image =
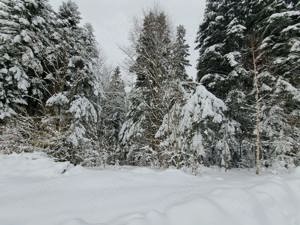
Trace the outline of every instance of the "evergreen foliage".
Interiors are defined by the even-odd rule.
[[[72,1],[63,2],[56,13],[46,0],[0,0],[0,139],[6,146],[0,146],[0,151],[8,153],[35,150],[44,150],[61,161],[67,160],[76,165],[94,166],[110,164],[168,167],[173,166],[178,168],[187,167],[194,169],[200,166],[217,166],[226,168],[243,167],[251,168],[256,165],[258,173],[261,165],[267,167],[277,164],[286,167],[300,166],[300,3],[296,0],[267,0],[263,1],[207,0],[204,20],[200,25],[196,40],[199,53],[196,82],[190,79],[186,69],[190,64],[188,59],[190,55],[184,26],[179,25],[174,36],[166,14],[158,9],[151,10],[145,14],[140,28],[135,30],[132,53],[128,53],[131,62],[129,70],[137,79],[133,88],[127,95],[119,66],[111,74],[104,65],[92,26],[88,24],[82,25],[79,7]],[[6,141],[12,132],[16,137]]]
[[[52,71],[48,71],[48,67],[52,62],[55,47],[54,42],[55,37],[50,34],[55,34],[55,23],[56,19],[52,10],[46,1],[39,0],[27,1],[22,0],[10,1],[2,0],[0,13],[1,23],[0,22],[1,43],[0,52],[1,50],[0,69],[1,73],[0,80],[1,91],[0,116],[0,120],[18,113],[34,115],[40,115],[43,113],[45,100],[48,96],[48,84],[46,78]]]
[[[62,67],[54,77],[57,87],[52,97],[47,100],[47,106],[56,108],[55,119],[60,132],[59,141],[63,141],[61,148],[52,154],[65,155],[66,159],[76,164],[82,163],[87,164],[93,164],[96,162],[90,162],[90,155],[94,155],[92,158],[96,159],[98,155],[97,133],[100,111],[99,98],[101,97],[100,82],[96,73],[97,63],[99,58],[97,46],[91,25],[80,26],[80,13],[76,4],[70,1],[61,5],[58,13],[59,23],[59,30],[64,40],[59,47],[61,50],[61,57],[63,61]]]
[[[119,134],[125,119],[126,113],[126,99],[125,86],[123,81],[121,77],[121,72],[119,67],[116,68],[112,75],[108,84],[104,89],[105,93],[105,97],[103,101],[102,107],[101,118],[101,128],[100,132],[101,144],[102,151],[106,153],[106,164],[113,164],[120,160],[121,157],[119,152]]]
[[[0,26],[1,31],[0,86],[0,120],[9,120],[14,116],[18,120],[22,116],[33,118],[40,126],[36,126],[37,130],[41,129],[37,138],[41,140],[37,145],[42,145],[47,148],[49,147],[51,152],[61,160],[69,160],[75,164],[82,163],[90,164],[94,162],[88,162],[91,154],[96,154],[97,126],[100,111],[101,83],[97,73],[99,54],[91,25],[80,26],[80,15],[77,5],[70,1],[63,3],[58,13],[54,12],[46,0],[22,0],[10,1],[2,0],[0,14],[1,19]],[[42,140],[50,135],[54,136],[45,144]]]
[[[200,28],[197,39],[200,56],[198,64],[198,81],[204,85],[214,94],[225,102],[229,109],[227,113],[229,118],[234,120],[240,124],[240,132],[235,134],[235,138],[240,144],[240,150],[231,148],[230,152],[239,152],[240,163],[252,166],[253,162],[252,158],[254,145],[254,134],[259,132],[261,137],[262,159],[265,166],[271,165],[273,160],[281,159],[286,166],[297,164],[299,155],[298,144],[299,140],[299,118],[297,114],[299,110],[299,102],[297,102],[297,96],[299,92],[298,65],[299,56],[297,47],[299,40],[298,26],[299,22],[299,15],[296,4],[288,1],[246,1],[239,3],[230,0],[221,2],[208,1],[206,14],[206,18]],[[259,99],[255,102],[254,71],[254,63],[258,73]],[[258,132],[255,127],[255,107],[259,104],[261,108],[259,126]]]
[[[155,135],[161,124],[164,115],[166,111],[166,107],[164,103],[164,87],[171,75],[170,70],[171,48],[170,31],[166,16],[163,12],[155,11],[151,11],[144,17],[143,26],[139,38],[135,47],[136,58],[130,70],[137,76],[136,86],[130,95],[129,111],[124,124],[120,135],[121,145],[124,148],[127,159],[130,164],[153,165],[159,164],[159,141]]]

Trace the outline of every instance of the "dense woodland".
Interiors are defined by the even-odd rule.
[[[278,166],[291,167],[300,165],[300,2],[296,0],[207,0],[204,21],[199,21],[199,29],[196,42],[199,54],[196,81],[192,80],[187,72],[189,51],[193,51],[186,42],[186,31],[182,25],[172,26],[165,12],[155,9],[146,12],[142,21],[133,28],[131,45],[126,53],[128,74],[136,77],[135,85],[129,93],[125,93],[125,87],[120,68],[109,70],[103,59],[90,24],[82,25],[80,13],[76,4],[71,1],[64,2],[55,12],[46,0],[0,0],[0,152],[5,153],[28,151],[44,151],[58,160],[86,166],[113,165],[189,168],[195,169],[200,166],[219,166],[227,169]]]

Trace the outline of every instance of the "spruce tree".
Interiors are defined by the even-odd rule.
[[[162,166],[167,167],[172,165],[178,167],[183,164],[181,154],[183,154],[180,149],[180,138],[179,125],[181,117],[181,108],[185,103],[188,92],[185,88],[189,80],[188,75],[186,71],[186,67],[190,65],[189,60],[186,58],[190,55],[189,52],[189,46],[186,42],[185,38],[186,32],[184,26],[180,25],[177,27],[176,38],[172,46],[171,53],[171,66],[170,71],[171,75],[169,79],[164,83],[165,88],[165,92],[164,101],[166,103],[167,111],[162,124],[159,130],[155,136],[162,140],[160,144],[161,160]]]
[[[120,156],[118,155],[119,133],[121,129],[125,119],[126,113],[126,107],[125,103],[126,99],[125,86],[123,81],[121,77],[121,72],[118,66],[113,73],[108,85],[105,89],[105,97],[102,104],[101,121],[100,131],[101,141],[101,147],[106,153],[108,158],[106,160],[108,164],[115,164],[119,160]]]
[[[239,128],[238,124],[232,121],[225,116],[227,108],[224,102],[211,93],[202,85],[195,84],[194,90],[182,105],[173,108],[165,117],[163,123],[156,136],[164,137],[161,143],[162,149],[166,149],[164,156],[165,165],[169,166],[184,167],[195,169],[202,165],[208,166],[215,165],[230,168],[235,166],[232,158],[236,157],[229,149],[237,145],[234,135]],[[176,117],[173,116],[176,112]]]
[[[251,6],[256,13],[249,16],[249,21],[253,22],[248,24],[249,36],[255,39],[256,49],[255,49],[258,72],[258,81],[260,89],[261,120],[262,154],[261,158],[266,166],[272,165],[273,162],[280,162],[286,166],[297,164],[299,163],[299,142],[300,138],[299,127],[299,75],[299,47],[299,26],[300,19],[299,6],[290,1],[282,1],[268,1],[260,3],[254,2]]]
[[[186,58],[190,56],[189,51],[190,46],[186,43],[186,38],[185,40],[186,32],[186,31],[183,25],[179,25],[177,28],[176,37],[175,43],[173,44],[172,57],[172,61],[175,75],[176,79],[178,79],[182,81],[186,81],[188,78],[187,71],[186,73],[186,68],[187,66],[191,66],[188,59]]]
[[[90,25],[82,27],[79,25],[80,21],[80,13],[77,6],[74,2],[69,1],[62,4],[58,14],[60,30],[60,34],[64,39],[59,48],[61,56],[62,62],[61,66],[54,78],[57,85],[54,95],[48,99],[47,104],[48,108],[56,108],[54,118],[58,118],[57,124],[60,131],[58,141],[62,141],[60,148],[52,153],[62,160],[68,160],[75,164],[94,165],[98,163],[97,160],[99,154],[97,150],[97,129],[100,111],[99,104],[99,98],[101,97],[100,82],[96,69],[99,57],[96,43],[92,28]]]
[[[258,1],[246,1],[239,3],[229,0],[224,2],[208,1],[207,5],[206,18],[201,26],[197,40],[200,53],[198,68],[198,81],[214,94],[225,102],[228,107],[227,117],[238,122],[241,130],[234,134],[240,146],[237,150],[230,147],[231,155],[238,153],[238,160],[232,164],[239,165],[253,166],[255,154],[257,165],[261,159],[265,166],[270,166],[275,159],[285,162],[285,165],[298,163],[299,153],[298,149],[299,135],[299,110],[297,97],[299,92],[299,80],[297,75],[299,56],[298,52],[299,32],[298,26],[299,20],[299,4],[289,1],[278,0]]]
[[[52,71],[49,72],[48,65],[52,63],[54,48],[54,38],[51,34],[55,34],[55,20],[54,13],[46,0],[22,1],[18,0],[14,1],[9,1],[1,0],[1,11],[0,15],[1,19],[0,27],[1,31],[1,67],[0,86],[3,87],[1,91],[1,119],[17,113],[29,113],[29,115],[41,115],[44,109],[44,104],[48,94],[48,85],[45,79]]]
[[[203,24],[201,24],[197,40],[200,57],[198,61],[198,73],[197,80],[202,84],[210,91],[229,106],[225,113],[226,117],[237,122],[233,122],[238,127],[233,135],[230,139],[235,140],[229,146],[231,158],[230,164],[234,166],[241,166],[245,164],[249,164],[249,146],[251,141],[246,138],[251,132],[251,119],[246,112],[248,110],[246,97],[252,89],[252,81],[246,68],[243,63],[243,55],[245,48],[244,40],[246,27],[241,12],[242,7],[234,2],[236,1],[207,1],[206,15]],[[247,159],[245,163],[243,159]],[[218,133],[218,130],[213,131]]]
[[[164,87],[163,85],[170,76],[169,70],[171,54],[170,49],[170,32],[166,16],[163,12],[155,11],[151,11],[144,17],[143,26],[139,38],[135,47],[136,58],[130,70],[137,76],[136,84],[129,97],[129,111],[124,124],[120,135],[121,143],[126,152],[128,163],[133,164],[140,164],[144,165],[159,164],[158,150],[159,142],[155,135],[161,124],[164,115],[166,111],[166,107],[163,102],[164,92]]]

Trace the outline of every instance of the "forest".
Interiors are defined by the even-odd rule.
[[[0,152],[5,154],[25,152],[41,151],[61,162],[68,161],[75,165],[90,167],[110,165],[144,166],[154,168],[189,168],[196,171],[198,167],[245,168],[256,168],[258,174],[260,169],[276,166],[290,168],[300,165],[300,5],[298,0],[237,1],[233,0],[207,0],[204,20],[199,22],[196,49],[191,49],[186,41],[186,31],[184,26],[171,24],[167,13],[157,8],[147,10],[142,20],[137,22],[131,32],[131,44],[124,52],[127,71],[122,64],[112,70],[105,64],[91,24],[83,24],[79,7],[72,1],[63,2],[58,10],[54,10],[47,0],[0,0]],[[185,69],[191,65],[188,59],[190,51],[198,51],[197,76],[194,81]],[[126,92],[121,73],[127,73],[136,80],[131,90]]]
[[[149,0],[0,0],[0,225],[300,225],[300,0],[164,0],[142,10],[142,6],[149,4]],[[105,42],[105,37],[119,48],[123,61],[119,63],[112,46]],[[131,28],[124,35],[125,19],[132,19]],[[126,18],[140,8],[141,17]],[[125,46],[117,46],[121,38],[129,40]],[[88,14],[93,15],[92,23],[87,23]],[[193,20],[198,29],[190,30]],[[202,19],[194,18],[198,11]]]

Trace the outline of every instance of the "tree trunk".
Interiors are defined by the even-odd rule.
[[[260,105],[260,94],[259,90],[258,73],[257,69],[256,52],[255,40],[251,40],[252,61],[253,65],[254,75],[254,85],[256,93],[255,95],[256,107],[256,129],[255,127],[256,135],[256,155],[255,159],[256,167],[256,174],[259,175],[260,173],[260,159],[261,153],[260,126],[260,110],[261,112]]]

